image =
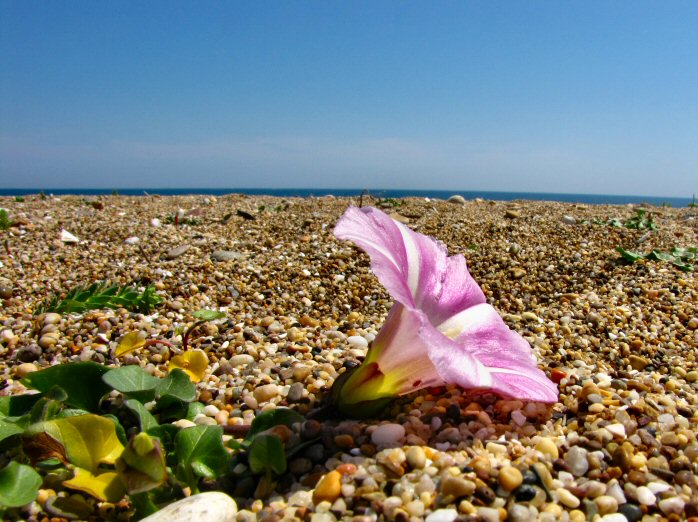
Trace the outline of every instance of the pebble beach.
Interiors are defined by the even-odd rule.
[[[69,361],[93,361],[110,366],[139,364],[154,376],[165,376],[167,362],[177,351],[161,344],[117,358],[113,353],[121,338],[131,332],[181,345],[182,329],[196,321],[193,313],[202,309],[221,310],[226,316],[203,325],[191,345],[206,352],[210,366],[196,390],[206,412],[195,422],[224,425],[230,438],[262,411],[286,406],[307,417],[289,435],[300,443],[312,440],[288,462],[288,471],[271,490],[247,479],[229,485],[227,492],[237,504],[231,520],[376,521],[600,521],[617,522],[698,520],[698,284],[695,276],[659,259],[623,264],[616,247],[643,252],[698,245],[698,208],[644,207],[653,217],[656,230],[609,226],[608,219],[628,220],[639,207],[526,201],[509,201],[352,198],[286,198],[233,194],[222,196],[80,196],[0,198],[13,226],[0,232],[0,395],[27,393],[20,379],[32,372]],[[338,241],[331,231],[348,205],[375,205],[416,231],[446,243],[450,255],[464,254],[473,277],[508,325],[529,341],[539,366],[559,388],[558,404],[527,403],[443,385],[399,398],[375,419],[355,420],[320,414],[334,380],[362,360],[393,303],[371,271],[368,258],[350,243]],[[154,286],[163,303],[150,315],[107,309],[78,314],[34,313],[45,299],[97,281]],[[91,520],[128,520],[129,503],[109,504],[45,483],[36,501],[16,512],[21,519],[43,521],[62,519],[50,510],[52,496],[76,496],[92,510]]]

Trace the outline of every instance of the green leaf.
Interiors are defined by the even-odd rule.
[[[250,440],[260,433],[274,426],[281,425],[285,425],[290,426],[295,423],[302,422],[306,419],[296,411],[286,408],[276,408],[271,410],[268,410],[255,417],[251,424],[250,429],[245,439]]]
[[[130,409],[135,414],[138,419],[141,431],[148,431],[158,426],[158,423],[154,416],[148,411],[142,403],[134,399],[130,399],[125,402],[126,407]]]
[[[24,429],[13,422],[10,422],[4,418],[0,418],[0,441],[4,440],[15,435],[23,433]]]
[[[38,393],[27,394],[0,397],[0,417],[8,416],[20,416],[26,414],[31,410],[38,400],[42,398],[42,394]]]
[[[33,501],[38,496],[38,490],[42,483],[41,476],[33,469],[29,466],[12,461],[7,466],[0,471],[0,506],[9,507],[18,507],[23,506]]]
[[[227,317],[226,313],[221,311],[206,309],[202,309],[196,311],[192,314],[194,317],[205,321],[210,321],[220,319]]]
[[[620,253],[623,259],[632,264],[639,260],[645,257],[641,254],[627,250],[621,247],[616,247],[616,251]]]
[[[219,426],[200,425],[180,430],[175,437],[175,454],[177,461],[176,475],[193,489],[197,489],[198,477],[215,478],[227,468],[227,464],[230,457],[223,445],[222,440],[223,429]]]
[[[283,443],[278,437],[271,435],[258,435],[252,442],[250,446],[248,459],[251,470],[255,473],[260,473],[264,471],[272,471],[278,475],[283,474],[286,470],[287,466]]]
[[[94,412],[98,410],[100,400],[111,388],[103,382],[102,377],[109,369],[102,365],[92,362],[79,362],[52,366],[43,370],[31,373],[21,381],[26,386],[46,393],[55,386],[59,386],[66,392],[67,396],[64,403],[70,406]]]
[[[37,307],[35,314],[47,312],[68,313],[82,313],[94,309],[109,308],[114,309],[122,307],[132,311],[146,314],[162,302],[162,298],[155,294],[155,289],[152,285],[145,288],[143,292],[139,292],[136,287],[131,285],[120,286],[104,283],[95,283],[87,287],[77,287],[70,290],[62,300],[57,295]]]
[[[165,455],[159,440],[141,431],[131,439],[117,462],[117,469],[129,494],[140,493],[153,489],[161,485],[167,478]]]
[[[196,416],[203,413],[205,406],[200,402],[193,402],[188,404],[187,414],[185,418],[189,420],[193,420]]]
[[[194,400],[196,396],[196,390],[195,386],[185,372],[179,369],[173,369],[165,379],[158,379],[158,383],[156,389],[156,395],[161,399],[173,399],[184,402],[190,402]]]
[[[102,378],[104,382],[116,390],[128,396],[143,402],[147,402],[153,400],[155,396],[156,388],[159,384],[160,379],[152,376],[139,366],[133,365],[129,365],[113,369],[107,372]]]

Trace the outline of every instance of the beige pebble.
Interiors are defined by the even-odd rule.
[[[559,451],[553,439],[549,437],[542,437],[535,447],[536,450],[546,455],[550,456],[552,460],[559,458]]]
[[[603,515],[616,512],[618,508],[618,501],[614,497],[607,495],[603,495],[594,499],[600,514]]]
[[[426,464],[426,456],[424,451],[421,447],[417,446],[411,446],[406,452],[406,459],[411,468],[416,469],[423,469]]]
[[[317,484],[312,496],[313,503],[317,505],[321,502],[326,501],[332,503],[340,496],[341,490],[341,475],[338,471],[333,470],[323,476]]]
[[[687,372],[685,376],[686,381],[692,383],[698,381],[698,370],[693,370],[688,372]]]
[[[38,367],[33,363],[23,363],[17,366],[16,366],[14,370],[15,374],[18,378],[24,378],[30,373],[38,371]]]
[[[278,386],[275,384],[268,384],[266,385],[258,386],[253,393],[255,398],[258,402],[262,402],[267,401],[274,397],[278,396]]]
[[[502,487],[507,491],[512,491],[522,484],[523,478],[522,474],[519,469],[511,466],[505,466],[500,470],[499,475],[499,482]]]
[[[572,508],[577,508],[580,504],[580,500],[573,494],[568,490],[564,488],[558,488],[556,492],[558,496],[560,502],[567,507]]]
[[[451,496],[458,498],[469,496],[474,493],[476,486],[472,481],[459,477],[445,477],[441,484],[441,493],[445,496]]]

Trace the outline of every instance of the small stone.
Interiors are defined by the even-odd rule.
[[[698,370],[693,370],[688,372],[687,372],[685,376],[685,380],[690,383],[694,383],[694,382],[698,381]]]
[[[10,299],[13,295],[13,291],[12,286],[5,284],[0,284],[0,298],[3,299]]]
[[[641,371],[645,369],[646,365],[648,367],[649,361],[644,357],[633,354],[632,354],[627,358],[632,368],[635,370]]]
[[[637,488],[636,493],[637,500],[640,504],[650,506],[654,505],[656,502],[656,497],[649,488],[645,486],[641,486]]]
[[[458,516],[458,512],[454,509],[438,509],[426,516],[425,522],[453,522]]]
[[[520,267],[516,267],[511,270],[511,274],[512,278],[516,279],[520,279],[524,277],[526,275],[526,271]]]
[[[618,508],[618,503],[616,499],[610,496],[606,495],[602,495],[594,499],[599,513],[603,515],[616,512]]]
[[[184,254],[190,248],[190,244],[184,244],[173,248],[167,251],[164,255],[165,259],[172,260],[177,258]]]
[[[523,476],[519,469],[511,466],[505,466],[499,471],[499,475],[498,480],[503,489],[507,491],[512,491],[521,485],[523,481]]]
[[[456,194],[449,197],[447,200],[450,203],[460,205],[465,205],[466,201],[464,197]]]
[[[259,386],[253,392],[255,398],[258,402],[262,402],[267,401],[277,396],[279,390],[277,384],[269,384],[265,385]]]
[[[620,423],[615,423],[613,424],[606,425],[606,429],[614,435],[614,437],[625,439],[626,435],[625,426]]]
[[[637,522],[641,520],[643,516],[642,509],[638,506],[634,504],[627,503],[619,506],[618,509],[618,513],[624,515],[629,522]]]
[[[312,468],[312,462],[310,459],[302,457],[291,459],[288,465],[289,471],[294,475],[299,476],[309,472]]]
[[[588,453],[587,450],[578,446],[572,446],[565,455],[564,459],[573,475],[580,477],[584,475],[589,470],[589,465],[587,457]]]
[[[21,379],[25,377],[31,373],[38,371],[38,367],[33,363],[29,362],[27,363],[23,363],[18,365],[14,368],[14,372],[17,377]]]
[[[580,504],[580,500],[573,494],[568,490],[564,488],[558,488],[556,491],[560,502],[567,507],[572,508],[577,508]]]
[[[532,485],[528,484],[522,484],[515,492],[515,498],[517,502],[527,502],[533,499],[536,495],[538,488]]]
[[[355,348],[367,348],[368,346],[368,342],[364,337],[356,335],[357,336],[351,336],[346,339],[347,342]]]
[[[512,522],[534,522],[536,518],[527,507],[520,504],[514,504],[507,510],[507,521]]]
[[[684,511],[685,502],[681,497],[676,496],[663,499],[658,502],[659,509],[666,515],[675,514],[679,515]]]
[[[471,496],[475,491],[476,487],[475,483],[469,480],[458,477],[450,477],[450,476],[443,479],[441,485],[441,491],[442,495],[455,497],[456,499],[467,496]]]
[[[319,481],[316,486],[312,496],[313,503],[317,505],[321,502],[326,501],[332,503],[341,495],[341,475],[338,471],[333,470],[323,476]]]
[[[505,213],[505,217],[511,219],[515,219],[520,217],[520,212],[516,210],[510,209],[508,209]]]
[[[132,236],[130,237],[129,237],[124,240],[125,244],[130,245],[136,245],[140,240],[140,238],[136,236]]]
[[[378,426],[371,435],[371,441],[377,446],[387,446],[396,445],[405,435],[405,429],[401,424],[389,423]]]
[[[217,250],[211,253],[211,258],[213,261],[224,262],[239,259],[243,256],[239,252],[223,250]]]
[[[698,329],[698,318],[696,317],[692,317],[687,323],[687,327],[692,330],[694,330]]]
[[[60,314],[53,312],[49,312],[44,315],[43,322],[44,325],[56,324],[60,323],[62,317]]]
[[[72,244],[79,243],[80,240],[74,235],[63,228],[60,233],[60,240],[64,243],[68,244]]]
[[[305,390],[303,383],[295,382],[289,388],[287,396],[287,400],[290,402],[296,402],[300,401],[303,397],[303,393]]]
[[[522,319],[528,322],[538,322],[539,320],[538,316],[530,311],[526,311],[521,314]]]
[[[230,365],[234,367],[239,366],[246,366],[251,364],[255,361],[254,357],[248,354],[239,354],[231,357],[228,361]]]
[[[229,522],[234,519],[237,513],[237,505],[231,497],[221,492],[204,492],[187,497],[166,506],[155,513],[143,519],[142,522],[191,522],[197,520],[205,520],[209,522]]]
[[[577,223],[577,221],[573,216],[565,215],[562,217],[562,221],[564,224],[573,225]]]
[[[48,349],[57,344],[60,335],[56,332],[53,332],[42,335],[38,342],[39,346],[44,349]]]
[[[550,456],[552,460],[559,458],[559,451],[553,439],[548,437],[542,437],[535,447],[536,450],[546,455]]]
[[[423,469],[426,464],[426,456],[424,451],[421,447],[417,446],[411,446],[406,452],[406,458],[407,462],[412,469]]]

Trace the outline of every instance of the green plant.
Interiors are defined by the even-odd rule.
[[[669,253],[654,249],[645,254],[627,250],[621,247],[615,249],[621,254],[621,259],[628,264],[632,264],[643,259],[663,261],[671,263],[680,270],[688,272],[694,269],[695,262],[698,257],[698,248],[694,247],[685,248],[673,247]]]
[[[141,292],[133,285],[118,286],[105,283],[95,283],[87,287],[75,287],[62,299],[57,296],[52,297],[37,307],[35,314],[47,312],[68,313],[80,313],[94,309],[109,308],[125,308],[129,310],[146,314],[161,303],[162,299],[155,293],[155,289],[151,284]]]
[[[632,217],[625,221],[623,225],[627,228],[633,229],[644,230],[656,230],[657,228],[656,224],[654,223],[652,214],[647,212],[645,209],[636,209],[636,215]]]
[[[693,194],[691,203],[688,204],[688,207],[698,207],[698,203],[696,201],[696,196],[697,195]]]
[[[181,216],[177,213],[167,215],[164,222],[168,224],[173,224],[176,226],[184,225],[195,226],[200,224],[201,222],[200,220],[192,217]]]
[[[172,420],[193,420],[204,410],[204,404],[195,401],[196,389],[185,373],[176,368],[163,378],[153,377],[142,368],[134,365],[111,369],[93,362],[79,362],[53,366],[30,374],[21,381],[25,386],[37,390],[35,394],[0,397],[0,459],[10,462],[0,473],[0,510],[24,505],[35,499],[46,473],[63,478],[63,487],[83,492],[103,501],[116,502],[128,495],[138,518],[158,510],[157,504],[184,497],[184,487],[195,493],[199,491],[203,480],[214,481],[221,487],[245,476],[258,479],[269,487],[276,476],[286,472],[288,458],[308,444],[297,444],[298,437],[290,437],[290,426],[302,422],[304,418],[291,410],[280,408],[261,413],[249,426],[236,427],[247,433],[242,441],[231,439],[227,448],[223,442],[224,428],[220,426],[171,423]]]
[[[9,228],[10,227],[10,223],[7,211],[4,209],[0,209],[0,230],[5,230]]]
[[[23,202],[25,201],[24,197],[20,196],[15,196],[15,202]]]

